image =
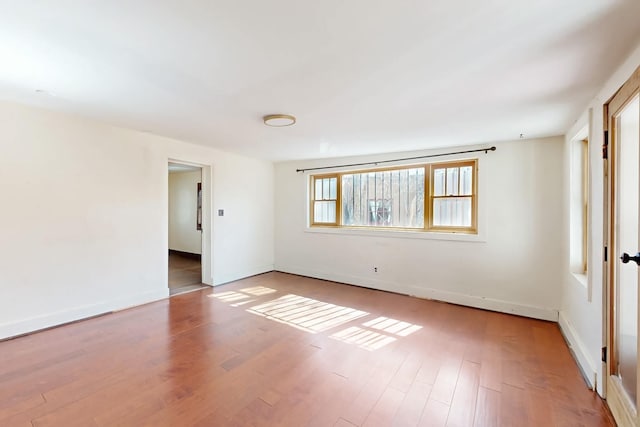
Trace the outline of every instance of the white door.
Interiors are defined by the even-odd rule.
[[[608,322],[607,401],[619,426],[639,426],[638,408],[640,392],[638,374],[640,366],[638,356],[639,352],[638,327],[640,320],[638,309],[639,303],[640,261],[640,99],[637,86],[638,79],[629,81],[637,87],[627,85],[608,104],[608,125],[610,134],[609,143],[610,151],[609,155],[610,205],[609,229],[611,254],[608,267],[609,299]]]

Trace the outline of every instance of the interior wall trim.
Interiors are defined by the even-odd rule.
[[[598,380],[598,373],[592,360],[589,356],[589,353],[586,346],[573,326],[563,311],[560,311],[558,323],[561,331],[564,336],[571,351],[586,380],[589,387],[593,389],[594,385],[598,387],[598,392],[602,397],[602,390],[601,383],[603,382]]]
[[[558,322],[558,309],[540,307],[474,295],[469,295],[436,289],[387,282],[373,279],[321,271],[313,271],[293,266],[276,265],[276,271],[352,285],[422,298],[429,299],[476,308],[554,322]]]
[[[133,307],[160,300],[169,297],[169,288],[151,291],[95,304],[86,305],[63,311],[44,314],[39,316],[8,323],[0,324],[0,340],[14,338],[19,336],[81,320]]]

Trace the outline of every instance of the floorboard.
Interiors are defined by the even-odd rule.
[[[557,425],[614,426],[605,403],[586,387],[556,324],[279,273],[268,273],[225,285],[181,294],[155,303],[29,335],[0,343],[0,426],[249,426],[552,426]]]
[[[206,287],[201,283],[202,279],[202,268],[200,256],[195,254],[189,254],[170,250],[168,257],[168,284],[171,295],[188,292]]]

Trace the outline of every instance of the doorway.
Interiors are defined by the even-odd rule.
[[[605,269],[607,288],[607,338],[606,391],[607,401],[618,425],[639,425],[640,382],[637,377],[640,370],[638,327],[640,323],[638,286],[640,282],[640,77],[640,67],[605,106],[605,130],[608,134],[607,143],[608,155],[605,163],[606,191],[608,225],[606,229],[609,255]]]
[[[187,292],[203,288],[203,270],[202,266],[203,244],[203,191],[202,182],[203,172],[201,167],[192,165],[169,162],[168,168],[168,285],[171,295]]]

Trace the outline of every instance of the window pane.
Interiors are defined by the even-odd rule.
[[[342,176],[342,224],[354,226],[372,226],[414,228],[424,228],[424,168],[412,168],[391,171],[371,172],[359,174],[346,174]]]
[[[435,169],[434,174],[434,196],[445,196],[445,169]]]
[[[329,195],[329,199],[333,200],[337,199],[337,178],[330,178],[329,180],[328,178],[329,184],[329,190],[330,188]]]
[[[471,219],[472,217],[472,208],[471,197],[467,197],[459,198],[442,198],[434,199],[433,214],[433,226],[446,226],[469,227],[472,225]]]
[[[458,176],[459,168],[447,168],[446,194],[447,196],[452,195],[458,195]]]
[[[343,175],[342,178],[341,187],[343,196],[342,211],[343,214],[342,225],[352,225],[356,209],[355,202],[356,200],[354,196],[354,175]]]
[[[460,195],[472,195],[472,167],[470,166],[460,167],[460,181],[461,179],[460,188]]]
[[[330,179],[328,178],[326,178],[322,180],[323,182],[322,195],[322,199],[326,200],[330,199],[330,188],[329,183]]]
[[[392,226],[391,215],[391,199],[378,199],[376,200],[369,200],[369,224],[379,226]]]
[[[333,200],[337,199],[337,177],[332,177],[330,178],[319,178],[315,180],[315,193],[314,200]]]
[[[336,223],[336,201],[318,201],[314,203],[314,223]]]

